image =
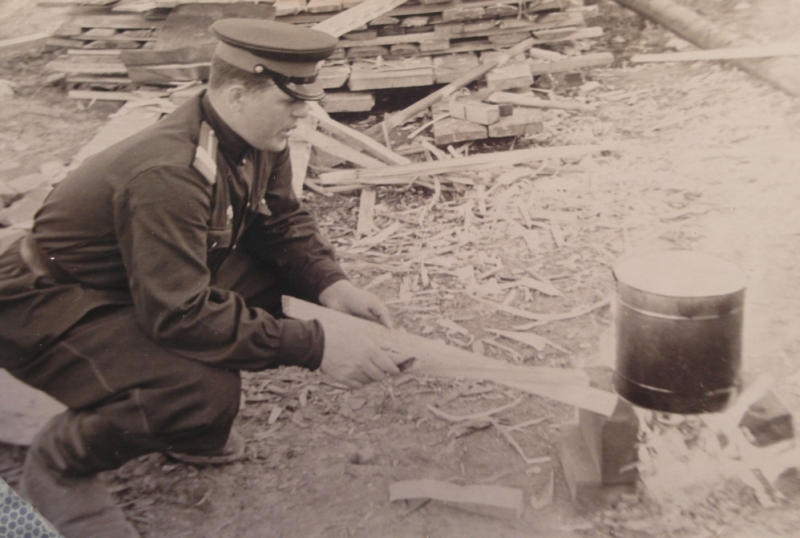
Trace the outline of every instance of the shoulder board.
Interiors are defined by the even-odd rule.
[[[198,145],[196,149],[193,166],[196,170],[202,174],[211,185],[215,184],[216,180],[217,167],[216,163],[217,145],[218,143],[217,138],[213,130],[207,122],[203,122],[200,129]]]

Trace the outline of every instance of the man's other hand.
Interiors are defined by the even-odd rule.
[[[350,281],[340,280],[329,286],[319,295],[319,303],[334,310],[380,323],[387,327],[392,328],[393,324],[387,307],[377,296],[370,292],[356,287]]]

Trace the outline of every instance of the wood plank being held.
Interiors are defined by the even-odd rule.
[[[412,373],[454,378],[489,380],[527,392],[579,407],[607,416],[612,415],[618,399],[614,394],[589,387],[587,375],[582,371],[556,368],[513,365],[418,336],[393,329],[291,297],[283,296],[283,311],[288,317],[305,320],[317,319],[328,324],[337,325],[372,339],[399,364],[414,359],[406,371]]]

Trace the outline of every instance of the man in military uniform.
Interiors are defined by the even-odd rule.
[[[280,294],[287,293],[390,326],[388,311],[377,297],[350,284],[312,219],[293,194],[287,137],[306,112],[306,102],[324,96],[315,79],[318,63],[333,52],[337,39],[321,32],[270,21],[228,19],[211,26],[220,41],[211,65],[210,88],[149,128],[92,157],[57,186],[37,213],[32,232],[0,257],[0,365],[21,380],[54,396],[70,409],[41,430],[26,457],[20,490],[68,538],[128,538],[138,536],[96,477],[98,472],[114,469],[133,458],[159,450],[212,458],[223,455],[240,399],[240,370],[258,371],[286,364],[318,369],[353,387],[396,373],[398,368],[372,341],[330,325],[280,318]]]

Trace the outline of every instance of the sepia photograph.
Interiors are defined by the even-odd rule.
[[[795,423],[800,410],[800,3],[796,0],[0,0],[0,538],[788,538],[800,536],[800,456]]]

